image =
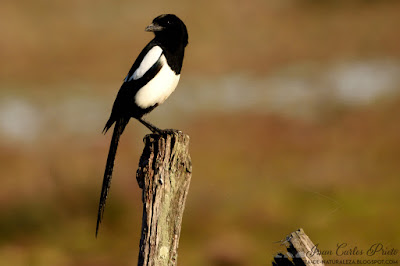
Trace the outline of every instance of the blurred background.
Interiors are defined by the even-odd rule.
[[[142,139],[149,131],[132,119],[121,139],[110,193],[99,237],[94,237],[98,200],[111,134],[101,135],[117,92],[134,59],[153,36],[143,30],[160,13],[175,13],[187,24],[189,39],[180,85],[168,101],[146,117],[160,128],[177,128],[190,135],[193,176],[183,221],[178,260],[179,265],[269,265],[275,253],[283,248],[275,242],[301,227],[322,250],[335,250],[338,243],[365,250],[375,243],[382,243],[385,247],[400,249],[399,177],[400,173],[400,2],[395,0],[316,0],[180,1],[86,0],[54,1],[2,0],[0,4],[0,165],[2,172],[0,191],[0,265],[137,265],[142,210],[141,195],[135,176],[143,145]],[[325,259],[339,258],[326,255]]]

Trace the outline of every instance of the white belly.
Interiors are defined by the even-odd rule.
[[[175,89],[178,83],[180,76],[175,74],[167,64],[166,59],[163,54],[160,59],[163,66],[162,67],[155,77],[139,90],[135,96],[135,103],[140,107],[144,109],[155,105],[156,104],[160,104],[164,102]]]

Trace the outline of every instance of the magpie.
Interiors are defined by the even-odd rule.
[[[130,119],[135,118],[143,124],[154,133],[163,134],[170,131],[160,129],[143,119],[142,117],[164,102],[175,89],[179,80],[183,61],[185,48],[188,43],[188,34],[186,26],[176,15],[170,14],[164,14],[155,18],[150,25],[145,28],[145,31],[153,32],[155,36],[145,47],[138,56],[128,73],[121,86],[114,102],[110,116],[103,130],[104,134],[115,124],[108,155],[103,180],[98,211],[96,230],[96,238],[98,233],[99,228],[103,215],[108,192],[110,187],[114,163],[119,139]]]

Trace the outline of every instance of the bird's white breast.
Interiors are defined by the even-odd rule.
[[[175,89],[179,81],[180,75],[177,75],[169,66],[164,55],[161,55],[160,59],[159,59],[162,66],[160,70],[153,79],[152,79],[136,93],[135,97],[135,101],[138,106],[144,109],[155,105],[156,104],[160,104],[164,102]]]

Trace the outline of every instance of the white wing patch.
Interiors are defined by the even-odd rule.
[[[179,81],[180,75],[177,75],[169,66],[164,55],[161,55],[160,59],[162,67],[155,77],[139,90],[135,96],[135,101],[138,106],[144,109],[155,105],[156,104],[160,104],[164,102],[175,89]]]
[[[147,71],[156,63],[162,54],[163,51],[161,47],[157,46],[154,46],[153,48],[149,50],[147,54],[144,57],[138,68],[135,70],[131,77],[126,77],[125,81],[136,80],[144,76]]]

